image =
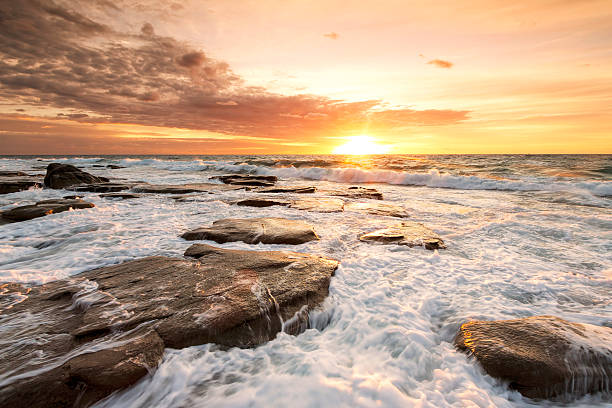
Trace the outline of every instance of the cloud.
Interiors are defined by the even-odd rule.
[[[197,52],[190,52],[179,57],[177,60],[178,65],[183,67],[190,68],[200,66],[206,61],[206,57],[204,53],[195,51]]]
[[[141,33],[146,36],[152,36],[156,33],[154,33],[154,29],[152,25],[150,23],[146,22],[142,27],[141,29]]]
[[[439,68],[447,68],[447,69],[451,68],[454,64],[451,62],[439,59],[435,59],[427,62],[427,64],[430,64],[435,66]]]
[[[322,35],[325,37],[334,40],[338,39],[341,36],[337,33],[335,32],[332,32],[328,33]]]
[[[200,130],[231,135],[291,139],[349,132],[362,127],[374,118],[380,126],[397,127],[418,124],[448,124],[465,119],[465,113],[450,111],[446,114],[414,111],[381,111],[379,100],[349,102],[312,94],[284,95],[271,92],[262,87],[247,86],[242,78],[233,72],[228,63],[210,57],[189,44],[170,37],[155,35],[152,25],[145,23],[138,33],[119,32],[74,11],[80,9],[78,1],[70,2],[72,9],[67,9],[51,1],[23,0],[0,3],[0,103],[33,107],[38,113],[48,109],[54,117],[58,109],[74,112],[64,118],[93,123],[118,123]],[[75,116],[87,112],[88,116]]]

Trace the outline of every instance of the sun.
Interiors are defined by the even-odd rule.
[[[352,155],[384,154],[389,152],[390,146],[378,144],[373,137],[366,135],[350,136],[348,142],[333,149],[333,154]]]

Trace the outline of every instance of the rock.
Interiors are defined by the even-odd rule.
[[[311,193],[316,193],[316,187],[312,186],[279,186],[275,187],[268,187],[255,190],[259,193],[296,193],[300,194]]]
[[[411,247],[416,246],[423,246],[427,249],[431,250],[441,248],[446,248],[442,239],[434,232],[420,223],[405,221],[388,228],[377,230],[359,237],[360,241],[375,243],[390,244],[406,245]]]
[[[47,166],[47,172],[44,179],[44,185],[54,189],[60,189],[72,186],[78,184],[92,184],[108,182],[108,178],[95,176],[81,170],[74,166],[68,164],[52,163]]]
[[[395,217],[402,218],[408,218],[409,216],[408,212],[402,207],[387,203],[383,202],[350,202],[345,205],[345,210],[360,212],[375,215]]]
[[[133,187],[134,191],[145,193],[172,194],[185,194],[197,192],[212,193],[216,191],[226,191],[242,189],[244,187],[209,183],[194,183],[196,184],[174,185],[160,185],[140,184]]]
[[[185,255],[196,258],[215,271],[215,276],[202,287],[205,293],[213,293],[217,296],[210,296],[211,307],[198,317],[200,324],[213,322],[234,327],[228,330],[223,327],[217,329],[215,343],[225,345],[235,345],[241,347],[248,347],[263,343],[274,338],[276,333],[282,330],[291,334],[300,334],[295,325],[283,326],[283,322],[287,322],[298,314],[307,316],[307,312],[321,303],[327,295],[331,277],[338,266],[338,261],[300,253],[280,251],[255,251],[227,250],[203,244],[194,244],[186,250]],[[237,309],[239,305],[240,313],[226,313],[228,308]],[[249,321],[250,330],[240,322]]]
[[[12,407],[25,406],[32,408],[69,406],[85,407],[119,389],[132,385],[147,373],[151,367],[156,367],[163,355],[164,345],[160,337],[149,325],[118,333],[91,333],[87,336],[77,336],[72,334],[87,318],[87,300],[90,295],[89,307],[94,310],[98,307],[111,310],[102,303],[109,300],[110,296],[97,293],[89,280],[77,279],[55,282],[42,286],[4,291],[0,295],[0,321],[3,341],[0,346],[0,370],[4,382],[0,390],[0,406]]]
[[[29,176],[28,174],[20,171],[0,171],[0,177],[20,177]]]
[[[36,204],[16,207],[0,213],[0,218],[5,222],[17,222],[24,221],[55,213],[63,212],[72,209],[92,208],[95,204],[78,199],[53,199],[37,202]]]
[[[265,198],[250,198],[232,202],[231,204],[234,204],[240,206],[258,207],[259,208],[273,206],[288,206],[290,203],[290,201],[286,200],[270,198]]]
[[[277,182],[278,178],[275,176],[242,175],[242,174],[233,174],[231,175],[212,176],[211,179],[217,179],[221,181],[226,184],[242,185],[249,186],[261,186],[266,187],[273,186]]]
[[[127,193],[108,193],[104,194],[100,194],[100,197],[104,198],[113,199],[117,198],[122,199],[133,199],[142,197],[143,196],[139,194]]]
[[[325,194],[333,196],[339,196],[356,199],[370,199],[383,200],[383,196],[381,192],[373,188],[367,188],[363,187],[351,186],[346,189],[342,189],[328,190],[323,191]]]
[[[106,166],[107,168],[112,169],[118,169],[127,168],[124,166],[122,166],[110,164]]]
[[[2,172],[6,175],[0,175],[0,194],[6,194],[26,190],[30,188],[42,187],[42,179],[38,177],[28,175],[24,173],[18,172]]]
[[[340,199],[330,198],[310,197],[297,200],[291,201],[290,207],[296,209],[323,213],[342,212],[344,208],[344,201]]]
[[[16,285],[0,286],[0,326],[3,332],[0,347],[0,371],[3,377],[0,392],[0,407],[26,406],[30,408],[57,406],[86,407],[115,391],[133,384],[158,365],[165,347],[180,348],[213,342],[223,346],[252,347],[273,339],[283,328],[283,322],[297,315],[317,306],[327,296],[330,280],[338,265],[337,261],[299,253],[271,251],[267,252],[226,250],[199,244],[189,248],[187,253],[198,260],[156,256],[136,260],[79,274],[70,278],[27,289]],[[292,324],[284,330],[304,327]]]
[[[279,218],[251,218],[249,219],[223,219],[213,222],[212,227],[203,227],[184,233],[181,237],[187,240],[212,240],[218,243],[222,243],[240,241],[250,244],[290,244],[295,245],[319,239],[312,226],[301,221]]]
[[[553,316],[536,316],[522,319],[495,321],[471,321],[462,325],[454,341],[457,348],[474,356],[488,374],[509,383],[510,387],[517,390],[528,398],[563,398],[580,396],[587,393],[602,392],[611,393],[610,382],[612,375],[612,328],[570,322]]]
[[[294,200],[286,199],[279,199],[271,197],[264,197],[260,198],[248,198],[230,203],[241,206],[259,207],[280,206],[288,206],[296,209],[309,211],[326,213],[335,212],[342,212],[344,203],[343,200],[331,198],[307,198]]]
[[[106,183],[90,184],[86,184],[71,186],[66,189],[79,192],[96,192],[101,193],[112,192],[116,192],[120,191],[127,190],[133,187],[133,184],[115,183],[110,182]]]

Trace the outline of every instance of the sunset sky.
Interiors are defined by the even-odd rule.
[[[472,1],[244,1],[74,0],[66,1],[0,0],[0,154],[204,154],[343,153],[337,146],[367,140],[389,153],[612,153],[612,9],[610,0]]]

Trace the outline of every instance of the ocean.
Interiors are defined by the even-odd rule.
[[[310,313],[315,327],[297,336],[281,333],[272,341],[253,349],[223,349],[211,344],[166,351],[160,367],[136,385],[98,403],[96,407],[374,407],[492,407],[557,406],[551,402],[529,400],[486,374],[474,360],[455,350],[452,341],[461,323],[471,319],[490,320],[552,315],[576,322],[612,327],[612,155],[463,155],[303,156],[256,155],[248,156],[0,156],[0,170],[44,174],[47,163],[58,162],[73,164],[93,174],[121,180],[165,184],[211,182],[210,176],[233,173],[276,175],[288,185],[314,186],[321,190],[350,185],[362,185],[382,191],[385,201],[406,209],[412,221],[423,223],[441,236],[448,248],[432,251],[417,247],[367,244],[356,239],[361,234],[398,223],[396,218],[359,212],[320,213],[279,206],[256,208],[228,204],[246,194],[243,190],[191,195],[189,200],[177,201],[164,194],[148,194],[134,200],[106,200],[97,193],[79,193],[96,208],[60,213],[0,227],[0,282],[46,283],[85,271],[149,255],[181,256],[190,243],[179,237],[183,232],[223,218],[278,217],[301,220],[313,225],[321,240],[298,245],[250,245],[240,242],[213,245],[231,249],[288,250],[326,256],[342,262],[331,281],[330,294],[320,309]],[[35,189],[0,195],[0,210],[73,194],[67,190]],[[569,407],[612,406],[609,400],[592,394],[564,404]]]

